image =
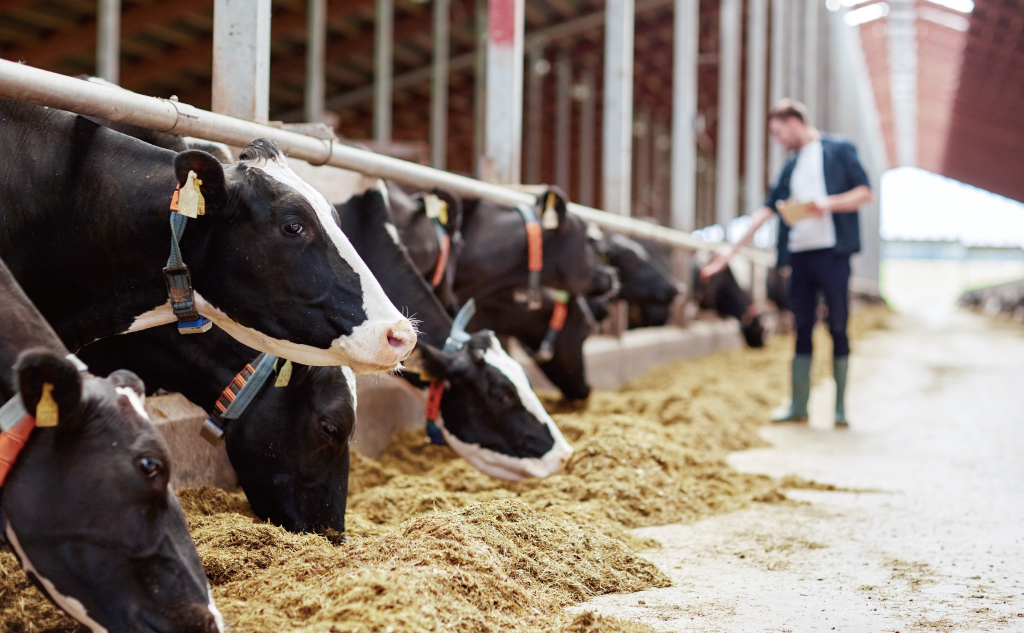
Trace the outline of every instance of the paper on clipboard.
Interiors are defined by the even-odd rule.
[[[819,217],[809,210],[814,206],[814,202],[798,202],[794,200],[778,203],[778,210],[787,226],[791,227],[796,223],[802,220]]]

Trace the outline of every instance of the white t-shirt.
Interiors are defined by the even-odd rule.
[[[823,164],[823,153],[821,141],[815,139],[800,149],[790,181],[791,198],[801,202],[816,201],[827,196]],[[796,252],[832,248],[836,246],[835,226],[830,212],[826,212],[822,217],[809,218],[795,223],[790,229],[788,237],[788,248],[790,252]]]

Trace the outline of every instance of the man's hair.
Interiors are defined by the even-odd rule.
[[[788,98],[782,98],[768,113],[768,119],[783,119],[795,118],[804,124],[808,123],[808,115],[806,106],[802,103],[796,100]]]

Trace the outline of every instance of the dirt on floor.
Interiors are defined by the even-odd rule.
[[[446,447],[431,445],[423,433],[400,432],[378,462],[353,453],[345,544],[315,534],[293,534],[254,519],[242,494],[194,488],[179,493],[220,610],[237,631],[364,631],[648,631],[646,627],[589,613],[571,614],[562,608],[600,595],[667,586],[668,578],[632,550],[652,545],[629,534],[628,528],[692,521],[753,503],[784,500],[775,479],[733,471],[724,461],[729,452],[763,445],[756,432],[787,391],[792,338],[780,335],[760,350],[741,349],[663,365],[615,392],[595,392],[583,407],[562,403],[552,394],[544,394],[545,404],[575,450],[563,473],[544,479],[512,483],[495,480],[473,469]],[[30,586],[11,554],[0,553],[0,632],[75,631],[77,626],[53,608]],[[874,308],[855,314],[850,334],[880,326],[884,309]]]

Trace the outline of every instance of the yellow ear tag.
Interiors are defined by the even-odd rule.
[[[42,395],[36,407],[35,418],[37,427],[54,427],[58,425],[59,409],[52,395],[54,385],[50,383],[44,383]]]
[[[286,361],[279,371],[275,383],[275,387],[284,387],[288,385],[292,374],[292,364],[290,360],[286,360]]]
[[[557,229],[559,226],[559,220],[557,211],[555,207],[556,197],[553,192],[549,192],[546,197],[545,210],[542,217],[542,227],[545,229]]]
[[[195,218],[205,213],[205,202],[200,190],[200,186],[202,182],[197,176],[194,171],[190,170],[185,185],[181,187],[178,199],[178,213],[190,218]]]
[[[434,194],[429,194],[424,197],[425,210],[426,214],[429,218],[437,218],[443,225],[447,225],[448,221],[448,204],[443,200]]]

